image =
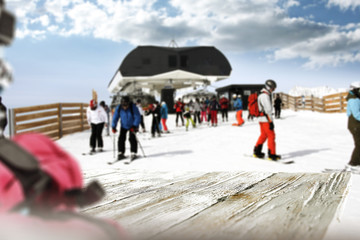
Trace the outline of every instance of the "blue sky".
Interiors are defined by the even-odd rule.
[[[179,46],[214,46],[224,53],[230,62],[233,70],[229,79],[216,83],[218,87],[230,84],[260,84],[270,77],[279,83],[277,91],[287,92],[295,86],[310,87],[328,86],[336,89],[348,87],[351,82],[360,80],[360,0],[197,0],[30,0],[6,0],[6,7],[17,16],[16,38],[10,47],[3,49],[3,58],[12,65],[14,82],[3,94],[3,102],[9,107],[15,107],[58,102],[88,102],[91,98],[91,90],[96,89],[100,100],[110,101],[110,94],[107,90],[108,84],[126,55],[138,45],[151,45],[168,46],[173,37]]]

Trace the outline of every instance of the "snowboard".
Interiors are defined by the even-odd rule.
[[[285,158],[280,159],[275,161],[270,159],[265,156],[264,158],[260,158],[253,156],[255,155],[249,154],[244,154],[245,157],[255,158],[256,159],[270,161],[276,163],[287,164],[291,164],[295,163],[295,161],[291,159]]]

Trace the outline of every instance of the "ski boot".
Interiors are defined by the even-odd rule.
[[[122,160],[126,158],[124,154],[121,152],[118,154],[117,160],[119,161]]]
[[[131,160],[132,161],[136,159],[137,157],[136,153],[131,153],[130,161]]]
[[[281,155],[271,154],[270,150],[268,150],[268,159],[274,161],[276,161],[281,159]]]
[[[264,158],[265,155],[262,151],[261,153],[263,145],[261,144],[259,145],[254,147],[254,151],[253,156],[257,158]]]

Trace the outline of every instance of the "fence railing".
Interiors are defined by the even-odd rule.
[[[346,112],[347,102],[346,100],[347,92],[341,92],[343,93],[338,93],[325,96],[323,98],[319,98],[311,96],[301,97],[294,97],[284,93],[279,93],[281,97],[283,105],[283,109],[291,109],[295,111],[300,110],[307,110],[327,113]]]
[[[50,104],[26,107],[9,109],[9,130],[10,136],[20,133],[33,132],[38,132],[46,135],[54,140],[58,139],[65,135],[85,130],[89,128],[86,118],[86,109],[89,104],[79,103],[56,103],[54,104]]]

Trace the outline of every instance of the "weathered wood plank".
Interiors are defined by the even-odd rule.
[[[321,239],[324,235],[328,226],[345,194],[350,175],[346,173],[333,173],[329,174],[309,173],[214,172],[210,173],[189,172],[179,173],[145,172],[133,170],[118,170],[120,171],[94,175],[85,174],[86,182],[95,177],[103,183],[108,195],[101,203],[83,211],[88,214],[112,218],[120,222],[134,239],[235,239]]]
[[[156,239],[187,239],[221,239],[225,240],[242,239],[322,239],[330,222],[333,218],[346,188],[350,175],[341,173],[331,174],[301,174],[279,173],[253,186],[253,187],[229,196],[221,202],[209,208],[190,219],[156,237]]]

